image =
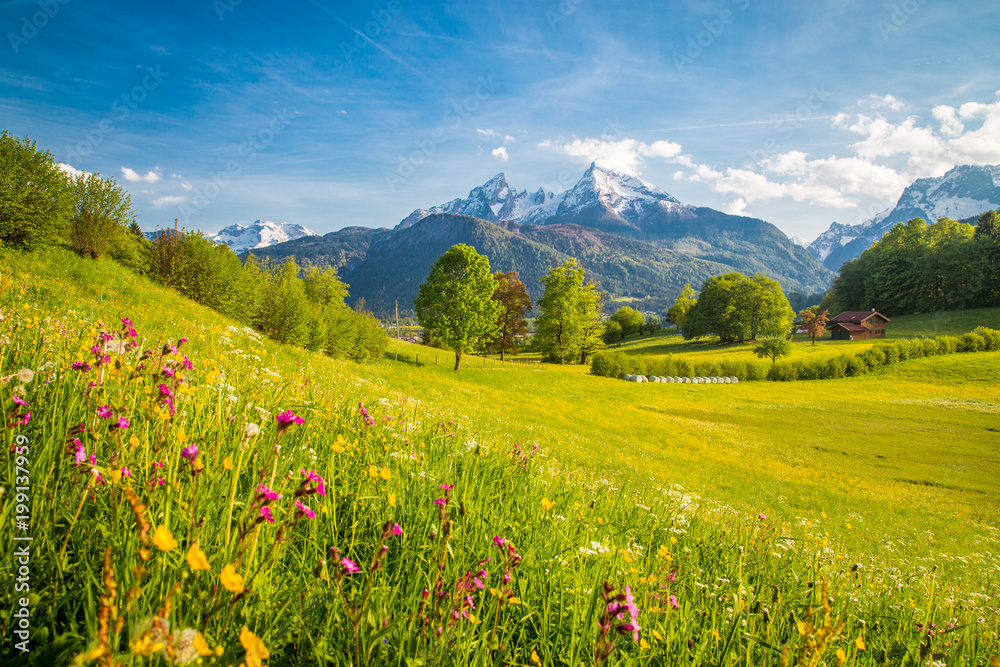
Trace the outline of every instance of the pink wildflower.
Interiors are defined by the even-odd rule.
[[[306,471],[304,468],[300,468],[300,473],[307,477],[307,479],[317,483],[316,491],[320,496],[325,496],[325,484],[324,479],[312,470]]]
[[[315,512],[299,500],[295,500],[295,505],[301,513],[311,519],[315,518]]]
[[[679,609],[679,604],[675,595],[671,594],[669,597],[668,601],[671,607],[676,608],[674,609]]]
[[[199,454],[199,450],[197,445],[193,444],[182,448],[180,453],[181,457],[189,461],[193,461],[197,458]]]
[[[352,574],[357,573],[361,571],[360,567],[356,563],[347,557],[343,557],[340,562],[347,574]]]
[[[402,527],[398,524],[393,524],[392,530],[392,534],[396,536],[401,536],[403,532]]]
[[[112,415],[109,405],[105,405],[97,408],[96,414],[99,418],[104,419],[110,418]]]
[[[286,427],[292,424],[304,424],[304,419],[295,415],[291,410],[287,410],[275,416],[280,428],[282,426]]]
[[[272,514],[270,508],[265,506],[260,508],[259,512],[262,517],[270,523],[274,523],[274,519]]]
[[[265,485],[261,484],[256,487],[257,492],[263,496],[267,500],[275,500],[279,499],[283,497],[282,495],[278,494]]]

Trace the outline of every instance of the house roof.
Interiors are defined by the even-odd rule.
[[[839,327],[851,332],[866,332],[869,330],[859,324],[847,322],[830,322],[827,327],[831,329]]]
[[[848,322],[861,323],[877,315],[886,321],[891,323],[891,320],[876,311],[873,310],[869,311],[846,311],[829,320],[830,323],[837,322]]]

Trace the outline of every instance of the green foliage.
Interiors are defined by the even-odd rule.
[[[684,336],[686,340],[706,336],[717,336],[721,342],[755,340],[761,335],[770,337],[786,335],[789,331],[794,315],[778,283],[761,274],[756,274],[749,279],[737,272],[708,279],[703,285],[698,299],[685,318]]]
[[[603,335],[603,339],[606,344],[611,344],[621,340],[623,336],[622,327],[617,321],[610,320],[605,323],[605,327]]]
[[[995,306],[1000,305],[1000,217],[995,210],[983,214],[975,227],[944,217],[929,226],[920,218],[897,224],[881,239],[859,257],[844,264],[823,304],[834,312],[875,309],[889,316],[913,313]]]
[[[758,358],[767,358],[772,361],[772,365],[776,364],[777,359],[787,356],[791,353],[791,342],[786,336],[774,336],[763,339],[754,349],[754,352]]]
[[[0,244],[22,249],[31,250],[62,239],[72,214],[74,196],[69,177],[61,171],[51,152],[39,150],[27,137],[20,139],[4,130],[0,135]]]
[[[135,212],[132,208],[131,196],[111,178],[105,179],[96,174],[82,174],[73,181],[74,211],[70,222],[68,238],[74,249],[81,255],[95,259],[130,241],[129,227],[134,221]],[[131,254],[127,249],[123,254],[127,257]]]
[[[536,340],[541,352],[551,360],[563,363],[579,354],[583,360],[600,345],[603,331],[599,310],[602,297],[597,283],[585,283],[584,271],[578,267],[575,259],[569,259],[560,266],[553,266],[541,280],[546,289],[538,304],[540,312],[536,320]]]
[[[423,327],[430,329],[447,345],[456,352],[455,371],[460,369],[461,355],[481,339],[494,338],[499,328],[497,324],[501,309],[500,303],[492,298],[496,288],[496,282],[491,274],[489,260],[470,246],[458,244],[446,251],[434,264],[425,282],[420,286],[415,305],[417,317]]]
[[[611,314],[610,320],[619,324],[623,336],[627,336],[639,332],[640,328],[644,322],[643,315],[631,307],[626,306],[621,308],[612,315]]]
[[[684,329],[686,318],[691,309],[696,303],[695,294],[693,289],[690,284],[686,284],[674,301],[668,312],[668,317],[670,321],[674,323],[677,328]]]
[[[498,332],[495,338],[489,344],[490,350],[499,351],[502,361],[507,352],[516,352],[518,348],[518,339],[528,332],[525,314],[531,310],[531,300],[524,285],[516,271],[502,272],[495,273],[496,289],[492,298],[499,303],[501,310],[497,320]]]

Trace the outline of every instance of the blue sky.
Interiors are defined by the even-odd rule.
[[[516,189],[568,189],[594,158],[620,164],[688,203],[763,217],[790,234],[813,238],[833,221],[858,223],[893,203],[907,183],[963,163],[1000,164],[1000,64],[996,47],[1000,10],[996,3],[936,0],[777,2],[730,0],[683,2],[559,1],[419,3],[403,0],[346,3],[318,0],[285,3],[237,0],[155,3],[8,0],[0,3],[0,128],[35,140],[71,168],[113,176],[130,190],[143,229],[180,222],[207,231],[260,218],[301,223],[323,234],[350,225],[393,226],[414,209],[449,201],[503,171]]]

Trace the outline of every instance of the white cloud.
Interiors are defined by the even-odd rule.
[[[487,137],[497,137],[498,135],[496,131],[490,128],[484,130],[484,129],[477,128],[476,131],[481,134]]]
[[[492,155],[496,158],[502,162],[509,162],[509,156],[505,147],[501,146],[492,151]]]
[[[82,175],[86,172],[75,168],[68,164],[64,163],[58,163],[58,169],[63,172],[69,174],[70,176],[77,177]]]
[[[724,207],[724,212],[734,215],[745,215],[747,203],[743,198],[738,198],[731,202]]]
[[[170,206],[178,205],[187,201],[187,197],[183,195],[174,195],[172,196],[163,196],[153,200],[153,204],[154,208],[162,208]]]
[[[638,173],[643,163],[643,158],[659,158],[673,161],[680,156],[681,145],[666,141],[657,141],[650,145],[634,139],[615,140],[590,138],[584,138],[561,144],[548,141],[540,142],[539,147],[550,148],[588,164],[595,161],[599,161],[613,168],[630,173]]]
[[[121,170],[126,181],[131,182],[137,182],[154,183],[160,180],[160,175],[154,171],[150,171],[143,175],[139,174],[130,168],[126,167],[122,167]]]
[[[954,108],[946,105],[939,105],[932,110],[932,114],[940,123],[942,133],[948,136],[955,136],[961,134],[964,130],[964,125],[959,119]]]
[[[515,139],[511,136],[509,135],[505,135],[504,138],[504,143],[506,144],[515,143]]]
[[[899,100],[890,94],[879,96],[873,93],[866,98],[858,101],[858,106],[862,108],[875,109],[887,108],[893,111],[901,110],[904,106],[903,102]]]

